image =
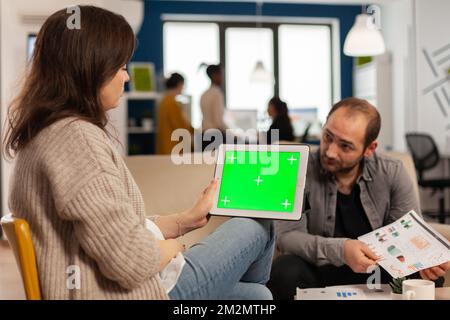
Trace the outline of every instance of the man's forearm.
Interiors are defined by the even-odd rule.
[[[344,243],[347,239],[345,238],[328,238],[309,234],[296,230],[284,233],[279,236],[279,246],[282,253],[286,253],[298,255],[307,261],[318,266],[322,265],[331,264],[337,266],[341,266],[345,264],[344,253],[343,255]]]

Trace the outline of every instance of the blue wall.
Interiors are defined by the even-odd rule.
[[[165,1],[145,0],[145,16],[143,24],[138,36],[139,44],[134,59],[136,61],[150,61],[154,63],[158,73],[163,67],[163,25],[161,19],[161,15],[166,13],[177,14],[205,14],[228,15],[255,15],[256,9],[255,3],[241,2],[213,2],[179,1]],[[341,56],[341,94],[342,98],[348,97],[352,96],[352,59],[342,54],[344,40],[347,34],[354,22],[355,16],[361,12],[361,6],[331,5],[289,4],[265,3],[262,8],[262,15],[269,16],[310,17],[326,17],[339,19],[340,24]]]

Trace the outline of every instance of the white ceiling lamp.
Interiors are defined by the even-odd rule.
[[[386,51],[384,40],[377,26],[374,21],[374,16],[367,14],[361,14],[356,17],[355,23],[348,34],[344,44],[344,54],[348,56],[358,57],[363,56],[374,56],[382,54]]]
[[[254,67],[250,77],[250,81],[256,83],[265,83],[273,81],[273,77],[271,73],[266,69],[262,60],[258,60],[256,63],[255,67]],[[262,26],[262,10],[263,0],[262,2],[261,0],[256,2],[257,8],[257,27],[259,30]],[[261,52],[261,50],[258,51]]]
[[[257,61],[256,65],[251,75],[250,80],[253,82],[268,82],[272,81],[272,76],[270,72],[268,72],[264,65],[262,61]]]

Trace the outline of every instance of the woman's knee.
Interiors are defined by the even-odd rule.
[[[273,300],[273,296],[272,293],[265,285],[254,283],[239,282],[233,290],[229,297],[230,300]]]
[[[264,285],[260,284],[258,284],[259,288],[256,292],[255,295],[255,300],[273,300],[273,296],[271,291]]]

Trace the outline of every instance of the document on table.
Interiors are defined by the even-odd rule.
[[[321,288],[301,289],[297,288],[296,296],[295,296],[294,300],[366,300],[366,296],[362,290],[352,287],[347,288],[335,287],[328,287],[326,288]]]
[[[339,286],[335,286],[323,288],[319,288],[303,289],[297,288],[294,300],[391,300],[391,289],[389,285],[382,284],[379,288],[370,288],[365,284],[358,284],[360,285]]]
[[[361,241],[365,243],[381,258],[378,264],[386,270],[392,277],[396,278],[405,277],[421,270],[436,266],[450,261],[450,242],[442,236],[431,227],[415,212],[411,211],[390,225],[385,226],[358,238]]]

